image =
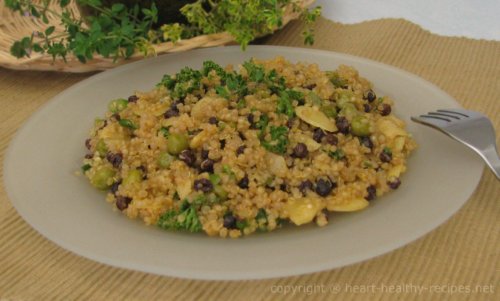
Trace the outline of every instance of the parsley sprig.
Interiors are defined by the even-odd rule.
[[[116,60],[120,58],[128,58],[138,52],[145,56],[155,54],[154,44],[166,42],[175,42],[198,35],[217,33],[226,31],[233,35],[236,41],[244,48],[257,37],[269,34],[282,25],[285,7],[292,5],[295,11],[300,12],[305,24],[304,37],[304,44],[312,44],[314,40],[313,25],[320,13],[320,7],[309,9],[300,8],[295,0],[244,0],[240,1],[228,0],[198,0],[181,8],[180,12],[188,20],[188,24],[158,24],[158,9],[154,2],[148,7],[136,5],[128,6],[122,3],[115,3],[110,7],[104,6],[101,0],[76,0],[79,5],[94,10],[96,14],[78,18],[69,8],[70,0],[60,0],[56,1],[60,7],[60,11],[54,10],[50,0],[37,1],[27,0],[5,0],[6,7],[25,16],[40,20],[47,25],[45,30],[37,31],[14,42],[11,47],[11,54],[19,58],[30,57],[33,52],[50,54],[55,59],[65,59],[70,54],[74,54],[83,64],[98,55]],[[52,17],[58,19],[63,31],[56,30],[55,26],[49,26],[49,21]]]

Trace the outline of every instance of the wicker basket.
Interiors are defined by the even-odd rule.
[[[4,5],[3,1],[0,0],[0,66],[11,69],[24,70],[37,70],[71,72],[77,73],[108,69],[120,65],[144,58],[140,53],[137,53],[127,60],[121,59],[115,62],[111,59],[96,55],[93,59],[84,64],[78,61],[74,56],[68,55],[66,63],[59,59],[53,61],[51,56],[46,54],[32,53],[30,58],[26,58],[18,59],[10,54],[9,49],[13,42],[24,36],[30,35],[34,30],[43,31],[50,25],[54,25],[59,32],[63,31],[57,19],[49,19],[49,25],[43,23],[39,20],[28,17],[12,12]],[[234,41],[233,37],[227,32],[198,36],[193,38],[179,41],[175,43],[169,42],[154,45],[155,53],[159,54],[177,52],[198,48],[211,47],[224,45]],[[298,13],[294,12],[289,6],[284,13],[283,26],[290,21],[299,17]],[[312,4],[315,0],[299,0],[300,6],[306,7]],[[79,15],[79,9],[73,1],[68,7],[77,15]],[[58,5],[53,5],[52,9],[56,10],[60,9]]]

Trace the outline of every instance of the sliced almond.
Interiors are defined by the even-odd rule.
[[[317,214],[321,209],[321,203],[318,199],[312,198],[302,198],[300,199],[290,199],[285,206],[285,209],[288,211],[290,220],[296,225],[300,225],[308,223],[312,221]]]
[[[285,176],[288,171],[288,167],[287,167],[285,159],[281,156],[273,153],[268,152],[266,155],[269,166],[269,170],[274,174],[280,177],[281,177]]]
[[[305,122],[313,126],[318,127],[324,130],[330,132],[334,132],[338,130],[334,122],[330,119],[323,113],[316,108],[312,107],[304,106],[296,107],[295,111],[298,117]]]
[[[341,212],[351,212],[358,211],[363,209],[369,205],[369,202],[363,198],[355,198],[351,200],[350,201],[338,204],[329,204],[328,206],[328,210],[332,211]]]
[[[317,143],[315,140],[308,136],[304,134],[297,134],[295,137],[296,142],[300,143],[304,143],[307,147],[308,151],[310,151],[310,152],[318,150],[321,146],[321,144]]]

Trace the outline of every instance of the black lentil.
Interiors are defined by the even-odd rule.
[[[334,188],[334,183],[332,183],[329,179],[323,178],[321,178],[316,181],[316,186],[315,190],[317,194],[323,197],[328,196]]]
[[[366,147],[370,149],[373,149],[374,145],[371,139],[369,139],[371,138],[366,136],[364,137],[360,137],[359,140],[361,145]]]
[[[313,190],[313,185],[312,181],[308,180],[305,180],[301,182],[298,188],[304,194],[305,194],[307,190]]]
[[[85,140],[85,145],[88,150],[92,149],[91,148],[91,139],[89,138]]]
[[[379,109],[379,111],[382,116],[386,116],[390,114],[392,110],[390,105],[388,104],[381,104],[378,109]]]
[[[181,152],[178,157],[180,160],[186,163],[186,165],[191,166],[191,167],[195,165],[196,159],[195,155],[193,151],[189,149],[186,149]]]
[[[179,116],[179,111],[176,105],[171,105],[173,106],[164,113],[164,118],[168,119],[169,118],[177,116]]]
[[[336,125],[339,131],[344,134],[348,134],[350,130],[350,126],[349,122],[346,117],[341,116],[339,117],[338,117],[336,121]]]
[[[241,145],[241,147],[240,145],[236,151],[237,156],[238,155],[243,154],[246,147],[245,145]]]
[[[218,123],[218,119],[215,117],[213,116],[209,118],[208,121],[209,124],[216,125]]]
[[[107,153],[106,158],[112,165],[113,167],[118,168],[119,168],[123,160],[123,158],[122,154],[118,153],[114,154],[115,153]]]
[[[116,182],[115,182],[111,185],[110,190],[110,191],[112,194],[116,194],[116,191],[117,193],[119,187],[121,184],[121,180]]]
[[[205,178],[201,178],[203,179],[198,179],[194,181],[193,188],[198,191],[203,191],[201,192],[207,193],[213,190],[213,185],[210,180],[209,180]]]
[[[227,214],[226,214],[223,219],[223,226],[228,229],[235,229],[236,227],[237,220],[236,219],[231,213]]]
[[[137,102],[138,98],[139,100],[138,96],[134,95],[132,95],[128,97],[128,101],[129,103],[133,103]]]
[[[394,180],[390,181],[387,183],[390,188],[395,190],[396,189],[400,186],[401,182],[399,178],[395,178]]]
[[[241,132],[239,131],[238,130],[238,134],[241,140],[245,141],[246,139],[245,135]]]
[[[222,150],[224,149],[226,145],[226,141],[225,139],[221,139],[220,142],[220,149]]]
[[[371,106],[368,104],[363,104],[364,112],[369,113],[371,110]]]
[[[303,143],[299,143],[294,147],[293,152],[293,156],[297,158],[303,158],[307,157],[308,153],[308,151],[307,146]]]
[[[238,182],[238,186],[243,189],[248,189],[249,185],[249,179],[247,175],[246,175]]]
[[[207,159],[209,154],[209,151],[204,149],[201,151],[201,158],[203,159]]]
[[[334,134],[333,134],[330,133],[325,136],[325,142],[331,145],[337,145],[338,143],[338,137]]]
[[[387,163],[391,161],[392,159],[392,154],[389,152],[382,151],[379,156],[379,159],[383,162]]]
[[[214,169],[213,170],[214,161],[211,159],[206,159],[202,161],[200,165],[200,168],[202,172],[206,172],[213,173]]]
[[[286,183],[282,183],[281,185],[280,183],[280,190],[286,192],[287,192],[287,189],[288,187]]]
[[[366,200],[370,201],[376,198],[376,187],[373,185],[371,185],[367,187],[367,195],[365,197]]]
[[[369,90],[364,98],[367,100],[371,103],[372,102],[377,98],[375,92],[373,90]]]
[[[132,200],[130,197],[120,196],[116,196],[116,206],[119,210],[123,211],[124,210],[128,207]]]
[[[321,143],[322,138],[326,135],[325,134],[323,130],[319,128],[315,128],[313,132],[313,138],[316,142]]]
[[[289,118],[286,123],[286,126],[290,129],[293,127],[295,119],[293,118]]]
[[[255,119],[254,115],[251,113],[247,115],[247,120],[250,124],[250,128],[254,129],[256,128]]]

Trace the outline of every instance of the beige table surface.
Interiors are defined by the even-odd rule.
[[[171,278],[106,266],[70,253],[44,238],[22,220],[10,203],[3,186],[3,170],[0,169],[0,244],[0,300],[293,300],[297,299],[340,300],[500,300],[500,221],[500,184],[489,171],[485,170],[475,193],[455,216],[429,234],[404,247],[374,259],[329,271],[293,277],[254,281],[199,281]],[[495,42],[435,36],[406,21],[390,19],[351,25],[343,25],[322,20],[318,24],[315,48],[330,50],[364,57],[401,68],[416,74],[437,85],[454,97],[466,108],[487,113],[493,121],[496,128],[500,130],[500,42]],[[0,161],[4,160],[4,153],[16,130],[42,105],[58,93],[91,75],[12,71],[0,68]],[[267,40],[267,44],[302,47],[300,23],[294,22]]]

